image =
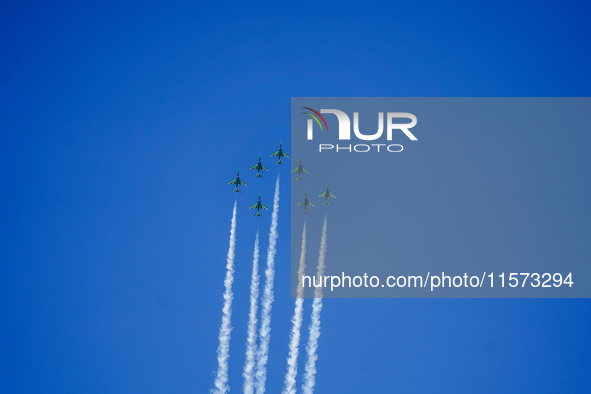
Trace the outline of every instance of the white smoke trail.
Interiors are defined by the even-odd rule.
[[[231,307],[233,298],[232,287],[234,276],[235,245],[236,243],[236,223],[237,203],[235,200],[232,217],[229,247],[227,256],[226,275],[224,282],[225,286],[223,312],[219,335],[219,344],[217,352],[218,356],[218,368],[216,378],[214,382],[215,388],[211,391],[214,393],[225,393],[229,391],[228,380],[228,372],[229,346],[231,333],[232,329],[231,324],[231,315],[232,311]]]
[[[276,246],[278,234],[277,230],[278,222],[279,196],[279,174],[276,181],[272,217],[272,221],[269,236],[269,244],[267,254],[267,264],[265,272],[265,286],[262,301],[261,324],[259,334],[260,341],[257,353],[256,372],[255,370],[256,382],[255,386],[257,394],[261,394],[265,392],[266,377],[267,373],[266,365],[268,361],[268,357],[270,338],[271,309],[274,298],[273,292],[275,271],[274,268],[274,261],[276,253]]]
[[[254,375],[256,344],[256,335],[257,315],[259,291],[259,270],[258,266],[259,258],[259,233],[257,230],[253,256],[253,264],[250,291],[250,305],[248,326],[247,333],[246,359],[243,373],[244,381],[244,385],[243,386],[245,394],[252,394],[254,390]]]
[[[301,331],[303,312],[303,293],[302,278],[305,272],[306,248],[306,222],[304,222],[302,236],[301,251],[298,272],[298,278],[297,297],[295,303],[294,313],[292,319],[292,329],[290,337],[288,363],[288,370],[285,377],[283,394],[295,394],[296,392],[297,361],[298,357]]]
[[[308,358],[305,366],[304,381],[302,388],[304,394],[313,394],[315,383],[317,353],[318,341],[320,334],[320,315],[322,307],[322,295],[323,297],[322,286],[315,288],[310,327],[309,328],[309,337],[307,347],[306,347]],[[317,272],[317,281],[324,275],[325,265],[325,260],[327,248],[327,217],[325,216],[322,232]]]

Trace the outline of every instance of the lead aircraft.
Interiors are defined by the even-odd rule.
[[[281,157],[290,158],[288,157],[290,156],[283,152],[282,147],[282,142],[280,142],[279,150],[271,154],[271,156],[276,156],[278,157],[278,161],[274,164],[285,164],[281,162]]]

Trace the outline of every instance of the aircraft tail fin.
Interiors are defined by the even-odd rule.
[[[236,189],[233,190],[233,192],[236,192],[241,193],[241,191],[240,190],[236,188]]]
[[[297,175],[299,176],[295,179],[298,180],[302,180],[304,179],[300,176],[302,175]]]
[[[256,177],[264,178],[261,176],[263,175],[261,175],[257,173],[255,176]]]
[[[256,214],[253,215],[256,216],[262,217],[262,216],[258,211]]]

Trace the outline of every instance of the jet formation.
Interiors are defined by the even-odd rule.
[[[256,170],[254,177],[262,178],[261,171],[270,171],[261,163],[261,155],[259,155],[257,163],[248,169]],[[248,208],[257,210],[254,216],[262,217],[261,210],[269,210],[261,201],[261,197],[259,193],[257,202]],[[296,180],[304,180],[301,174],[309,174],[309,171],[302,166],[302,161],[300,157],[297,167],[292,170],[291,173],[297,173],[297,177]],[[289,158],[289,155],[284,152],[282,148],[282,144],[280,141],[279,150],[270,155],[279,158],[275,164],[283,165],[282,158]],[[238,186],[248,186],[245,182],[241,180],[238,171],[236,177],[227,183],[235,185],[233,192],[241,192]],[[324,199],[323,205],[329,205],[329,199],[337,197],[329,191],[329,183],[327,183],[325,191],[317,197],[323,197]],[[308,210],[309,207],[316,207],[313,203],[308,200],[308,192],[306,192],[304,200],[297,205],[305,207],[301,213],[310,213]]]
[[[261,171],[268,171],[268,168],[264,166],[261,162],[261,155],[259,155],[257,163],[251,167],[248,167],[252,170],[256,170],[254,177],[262,178]],[[236,176],[236,177],[227,183],[235,185],[233,192],[239,192],[240,194],[239,186],[248,186],[245,182],[241,180],[239,174],[239,169]],[[270,155],[278,157],[276,164],[285,164],[281,162],[281,158],[289,158],[289,155],[284,152],[282,148],[282,144],[280,141],[279,150]],[[260,211],[261,209],[268,210],[266,206],[262,204],[260,198],[260,194],[259,194],[257,202],[249,208],[258,210],[254,216],[262,217]]]

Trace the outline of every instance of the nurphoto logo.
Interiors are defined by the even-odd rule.
[[[325,118],[322,114],[332,114],[336,116],[338,123],[338,137],[339,141],[351,140],[351,124],[350,117],[343,111],[336,109],[320,109],[320,112],[308,107],[302,107],[310,112],[302,112],[310,117],[307,121],[307,140],[314,140],[314,124],[316,123],[322,132],[324,130],[328,131],[328,125]],[[391,141],[394,133],[400,131],[412,141],[418,140],[415,136],[409,129],[413,128],[417,123],[417,117],[411,113],[403,112],[387,112],[386,117],[386,140]],[[373,143],[375,144],[338,145],[340,144],[319,144],[319,152],[328,151],[340,152],[341,151],[365,153],[374,150],[380,153],[380,148],[385,147],[384,151],[393,152],[402,152],[403,146],[398,144]],[[376,132],[367,134],[360,131],[359,126],[359,112],[353,112],[353,133],[356,138],[363,141],[375,141],[381,138],[384,133],[384,112],[378,112],[378,129]],[[401,119],[408,119],[411,123],[398,123]]]

